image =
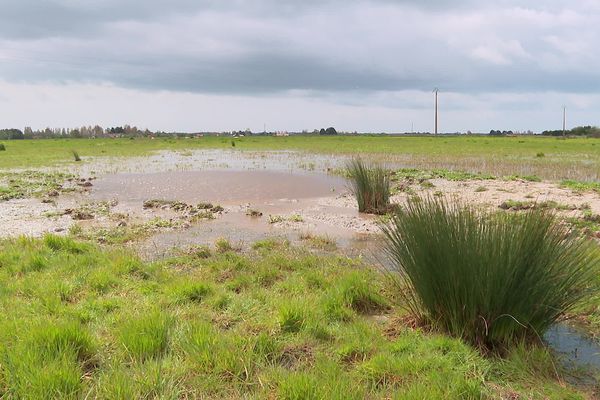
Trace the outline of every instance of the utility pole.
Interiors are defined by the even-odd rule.
[[[562,127],[563,133],[563,137],[565,136],[566,132],[566,106],[563,106],[563,129]]]
[[[435,128],[434,132],[436,136],[438,133],[438,94],[439,90],[436,86],[436,88],[434,88],[433,93],[435,93]]]

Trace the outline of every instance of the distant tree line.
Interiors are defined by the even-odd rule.
[[[30,127],[26,127],[22,130],[14,128],[8,129],[0,129],[0,140],[31,139],[54,138],[84,138],[107,137],[117,137],[158,136],[162,136],[173,135],[162,132],[152,132],[147,129],[142,130],[134,126],[127,125],[115,127],[110,127],[104,128],[98,125],[93,126],[84,126],[76,128],[48,128],[34,130]]]
[[[490,129],[489,135],[492,136],[498,136],[513,135],[514,133],[514,132],[509,130],[509,131],[491,130]]]
[[[600,128],[595,126],[579,126],[569,130],[564,131],[564,135],[575,136],[600,137]],[[542,135],[549,136],[563,136],[563,130],[547,130],[542,132]]]
[[[0,129],[0,140],[15,140],[24,139],[24,135],[22,131],[18,129]]]

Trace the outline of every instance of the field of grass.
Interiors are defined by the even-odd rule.
[[[21,238],[0,242],[0,304],[6,312],[0,313],[0,398],[14,399],[87,398],[118,399],[240,398],[321,399],[420,399],[455,398],[468,399],[501,398],[578,399],[586,396],[557,378],[557,368],[547,350],[539,347],[518,347],[503,359],[485,357],[459,340],[416,329],[402,319],[396,297],[380,274],[347,258],[319,255],[269,239],[255,244],[251,252],[243,255],[220,243],[212,252],[203,247],[163,261],[146,264],[130,253],[50,235],[40,239]]]
[[[349,136],[326,137],[311,136],[294,136],[290,137],[248,137],[235,139],[236,146],[232,147],[230,137],[206,137],[195,139],[67,139],[5,141],[6,151],[0,152],[0,168],[47,166],[58,163],[74,163],[73,150],[83,158],[93,156],[114,156],[118,157],[145,155],[158,150],[177,150],[211,148],[243,150],[294,150],[323,153],[362,154],[384,161],[402,163],[408,166],[428,169],[448,168],[475,173],[484,173],[499,176],[519,175],[524,176],[537,176],[547,179],[597,180],[600,176],[600,140],[580,138],[567,139],[547,137],[489,137],[467,136],[412,137]]]

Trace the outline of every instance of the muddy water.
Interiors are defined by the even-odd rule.
[[[91,200],[119,200],[118,211],[135,215],[141,212],[143,202],[150,199],[177,200],[192,204],[207,202],[224,206],[226,212],[214,220],[201,221],[186,229],[161,233],[152,237],[137,249],[150,259],[167,254],[172,248],[203,244],[210,245],[217,239],[223,237],[244,247],[267,237],[281,237],[297,243],[302,235],[307,233],[329,237],[349,254],[371,257],[371,244],[378,240],[375,235],[357,233],[356,225],[370,222],[373,217],[361,215],[356,209],[328,204],[328,199],[333,199],[348,192],[348,182],[343,178],[318,171],[301,168],[286,170],[292,164],[279,164],[276,168],[271,157],[260,157],[250,163],[248,158],[236,159],[234,168],[221,168],[215,165],[195,164],[196,170],[184,170],[141,173],[123,173],[109,174],[97,179],[90,194]],[[250,209],[262,212],[262,217],[251,217],[246,214]],[[281,222],[272,223],[270,215],[283,217]],[[299,221],[290,216],[301,216]],[[222,162],[232,162],[226,158]],[[168,161],[165,167],[172,165]]]
[[[98,180],[92,193],[92,197],[99,200],[115,199],[127,202],[142,202],[149,199],[177,200],[193,203],[205,201],[227,205],[249,202],[262,203],[275,200],[294,200],[330,196],[345,190],[347,185],[344,179],[322,174],[300,174],[266,171],[172,171],[170,172],[140,173],[129,173],[110,175]]]
[[[302,244],[302,235],[310,233],[328,237],[347,255],[353,257],[361,257],[371,262],[377,262],[377,250],[378,239],[377,235],[358,234],[350,230],[336,228],[326,224],[316,223],[307,219],[301,223],[286,223],[282,225],[269,223],[267,214],[262,217],[250,217],[241,212],[229,212],[215,220],[202,222],[182,231],[173,231],[165,232],[155,235],[138,247],[138,251],[146,258],[161,258],[170,255],[172,248],[184,248],[194,245],[205,245],[210,246],[219,238],[227,238],[235,247],[247,248],[254,242],[267,238],[277,238],[289,241],[294,244]],[[283,211],[282,207],[277,210]]]

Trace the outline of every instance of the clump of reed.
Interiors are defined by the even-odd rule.
[[[79,162],[81,161],[81,159],[78,152],[76,150],[72,150],[71,152],[74,158],[74,161]]]
[[[409,200],[405,207],[397,209],[389,221],[381,226],[386,239],[386,250],[399,274],[389,274],[395,283],[399,285],[411,313],[420,321],[463,339],[481,349],[502,352],[518,342],[534,340],[538,341],[551,326],[561,319],[592,290],[589,284],[599,264],[598,253],[590,241],[571,234],[565,226],[558,223],[552,211],[545,209],[532,209],[518,215],[488,212],[458,203],[450,203],[442,198],[427,197]]]
[[[359,212],[377,214],[385,214],[390,209],[390,181],[387,171],[379,165],[375,164],[369,164],[358,158],[354,158],[346,165],[346,172],[350,179],[352,193],[354,194],[358,202]]]
[[[6,147],[5,146],[3,143],[0,143],[0,151],[6,151]]]

